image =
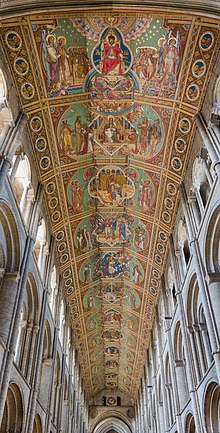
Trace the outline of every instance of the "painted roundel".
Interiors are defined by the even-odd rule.
[[[51,162],[49,157],[43,156],[45,157],[41,158],[40,162],[40,166],[42,170],[47,170],[49,167]]]
[[[58,222],[61,216],[60,212],[59,211],[55,211],[52,215],[52,221],[54,222]]]
[[[6,43],[10,49],[14,51],[18,51],[21,47],[22,46],[22,42],[21,38],[19,34],[13,31],[11,31],[7,33],[6,38]]]
[[[35,116],[31,118],[30,122],[30,126],[33,132],[39,132],[42,128],[43,125],[42,122],[41,118],[40,118],[36,116]]]
[[[165,223],[170,223],[171,219],[171,214],[170,216],[169,212],[165,211],[164,213],[163,211],[162,218]]]
[[[167,234],[165,232],[161,231],[159,233],[159,237],[161,241],[165,242],[167,239]]]
[[[168,196],[164,201],[165,207],[168,209],[172,209],[173,207],[173,202]]]
[[[49,206],[52,210],[53,209],[58,205],[58,198],[56,197],[52,197],[49,202]]]
[[[29,71],[29,67],[28,63],[25,58],[19,57],[14,61],[14,68],[17,74],[21,76],[25,76],[28,72]]]
[[[186,118],[182,118],[179,123],[179,127],[180,131],[184,134],[186,134],[190,131],[191,127],[191,122]]]
[[[181,139],[183,138],[178,138],[175,142],[175,150],[176,148],[177,152],[182,153],[184,152],[186,148],[186,144],[185,140]]]
[[[192,84],[189,86],[188,87],[186,91],[186,94],[187,98],[191,101],[195,101],[199,98],[200,92],[199,88],[197,84]]]
[[[193,63],[192,70],[193,76],[196,78],[200,78],[205,74],[206,70],[206,65],[203,59],[198,59]]]
[[[35,145],[36,149],[40,152],[43,152],[45,149],[47,145],[47,143],[44,137],[40,137],[36,140]]]
[[[21,87],[21,93],[24,98],[25,99],[29,100],[32,99],[35,93],[35,91],[33,85],[30,83],[24,83]]]
[[[176,195],[177,191],[177,190],[176,186],[172,183],[168,183],[167,188],[168,193],[172,196]]]
[[[63,240],[64,236],[64,231],[59,231],[56,236],[56,240],[59,241]]]
[[[175,157],[171,160],[171,165],[174,171],[178,171],[177,172],[181,170],[182,166],[182,162],[179,158]]]
[[[199,41],[199,45],[202,51],[208,51],[212,46],[214,42],[214,34],[208,31],[202,34]]]
[[[53,194],[55,190],[56,186],[54,182],[49,182],[46,187],[46,193],[49,195]]]
[[[130,199],[135,193],[135,187],[133,182],[124,172],[121,168],[114,166],[105,166],[99,170],[96,176],[92,178],[89,183],[88,190],[91,197],[96,198],[105,206],[120,206],[124,200]]]

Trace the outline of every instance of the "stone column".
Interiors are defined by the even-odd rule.
[[[29,353],[30,349],[31,341],[33,326],[33,322],[28,322],[26,328],[26,332],[24,346],[23,355],[22,359],[21,370],[24,376],[26,377],[27,367],[27,357],[28,359],[28,363],[30,362],[29,357]]]
[[[201,378],[200,367],[200,360],[197,353],[196,348],[197,342],[196,344],[196,339],[194,329],[192,325],[190,323],[187,328],[188,330],[190,342],[192,357],[192,358],[194,362],[192,367],[194,372],[195,372],[195,385],[196,385],[200,382]]]
[[[39,186],[36,198],[35,206],[33,210],[30,227],[30,231],[33,235],[27,237],[22,260],[20,267],[20,276],[19,283],[15,291],[16,295],[16,304],[14,304],[14,310],[12,313],[9,333],[8,338],[8,349],[4,356],[0,382],[1,393],[0,406],[0,425],[1,425],[4,408],[11,372],[17,341],[22,305],[24,297],[29,270],[29,265],[32,255],[34,247],[35,242],[36,228],[36,217],[38,210],[38,206],[40,203],[42,196],[42,190]]]
[[[33,365],[33,385],[31,391],[28,408],[28,412],[29,416],[27,417],[28,421],[27,425],[26,432],[32,431],[33,427],[34,420],[36,408],[38,393],[40,385],[41,377],[41,368],[43,352],[43,346],[44,336],[46,317],[46,310],[48,305],[49,291],[50,278],[52,270],[54,255],[54,240],[55,239],[51,238],[50,253],[50,260],[48,264],[47,272],[43,296],[41,311],[39,326],[35,326],[36,331],[40,330],[37,340],[36,345],[36,351],[37,357],[35,365]],[[46,374],[48,381],[48,390],[50,386],[51,374],[51,360],[45,360],[44,368],[48,367],[48,374]],[[45,398],[45,409],[47,406],[48,402]],[[30,351],[30,359],[31,357],[31,349]],[[44,392],[45,396],[48,393]],[[31,364],[31,358],[30,361]]]
[[[2,284],[1,289],[1,303],[0,326],[0,337],[4,342],[7,346],[10,338],[10,332],[12,327],[13,317],[16,311],[16,306],[18,294],[18,288],[19,284],[20,276],[18,272],[6,272],[4,275]],[[13,349],[15,350],[16,345]]]
[[[182,204],[187,225],[190,241],[191,249],[193,257],[193,262],[201,295],[203,303],[205,318],[206,316],[207,328],[209,333],[212,350],[215,361],[218,378],[220,383],[220,353],[218,345],[218,333],[215,324],[212,319],[213,314],[212,310],[212,306],[207,288],[204,272],[204,265],[202,261],[201,254],[199,248],[197,239],[194,234],[193,227],[186,197],[184,186],[182,185],[180,188],[180,192]],[[220,165],[218,165],[219,169],[219,175],[220,173]]]
[[[158,342],[159,346],[159,358],[161,377],[161,389],[163,397],[163,407],[164,427],[164,431],[162,431],[162,433],[167,432],[169,431],[168,420],[167,413],[168,415],[168,408],[167,395],[165,387],[165,375],[164,371],[163,356],[162,358],[163,352],[162,343],[161,339],[161,335],[159,334]]]
[[[209,135],[205,124],[200,113],[199,114],[195,116],[195,122],[197,126],[203,142],[204,146],[205,146],[212,161],[213,167],[219,179],[220,177],[220,160],[216,151],[215,145],[211,139],[210,135]]]
[[[183,260],[182,253],[180,248],[178,248],[177,250],[176,248],[175,254],[177,258],[178,262],[178,266],[179,274],[181,281],[181,283],[184,279],[184,275]]]
[[[1,191],[4,184],[6,180],[7,175],[11,167],[11,161],[8,157],[4,156],[1,156],[0,159],[1,159],[0,174],[0,191]]]
[[[32,331],[32,335],[30,348],[29,357],[27,368],[27,381],[30,382],[31,378],[32,369],[34,360],[34,351],[36,343],[37,335],[39,331],[39,327],[38,325],[34,325]]]
[[[167,336],[167,340],[169,351],[170,370],[171,376],[171,384],[166,384],[168,388],[172,389],[173,399],[174,400],[171,404],[173,403],[174,415],[174,417],[176,417],[178,433],[183,433],[181,420],[179,416],[180,410],[180,405],[178,391],[177,381],[175,368],[174,357],[173,348],[173,344],[171,334],[171,330],[170,326],[168,326],[166,332]],[[166,308],[167,311],[167,309],[165,297],[165,285],[164,278],[161,278],[162,290],[162,294]]]
[[[206,371],[206,367],[204,357],[204,353],[202,349],[202,341],[200,332],[200,328],[198,323],[195,323],[191,326],[193,326],[195,338],[196,338],[196,346],[198,350],[199,356],[199,360],[201,367],[202,377],[204,376]]]
[[[171,262],[174,272],[175,284],[177,288],[177,292],[176,293],[177,297],[177,301],[180,309],[180,321],[182,333],[185,357],[186,357],[186,368],[187,380],[189,387],[189,393],[191,398],[193,409],[193,413],[195,421],[196,431],[202,433],[204,433],[204,429],[202,421],[202,415],[200,411],[200,406],[196,390],[197,379],[195,375],[193,358],[191,350],[193,346],[190,345],[189,336],[187,330],[187,325],[184,307],[184,304],[181,293],[181,279],[179,273],[179,268],[177,264],[177,259],[174,250],[174,246],[172,234],[169,239],[170,254]]]
[[[205,158],[201,156],[202,160],[202,162],[205,168],[205,173],[211,190],[213,183],[213,179],[211,175],[210,170],[207,163],[207,159],[205,159]],[[209,161],[211,161],[210,158]],[[208,157],[209,159],[209,156]]]
[[[204,205],[199,191],[201,184],[197,184],[199,185],[196,185],[195,190],[195,194],[199,208],[201,215],[203,215],[204,211]]]
[[[22,153],[18,155],[16,155],[15,160],[10,173],[10,179],[12,185],[19,165],[21,160],[24,159],[24,154]]]
[[[199,326],[200,333],[203,344],[204,345],[206,361],[207,365],[208,368],[210,366],[213,360],[213,358],[211,352],[211,347],[208,341],[208,333],[206,324],[200,323]]]
[[[220,289],[220,274],[218,273],[213,273],[209,272],[206,277],[206,280],[208,285],[208,289],[212,307],[213,315],[213,320],[215,324],[215,326],[217,330],[217,344],[219,348],[220,346],[220,318],[219,309]]]
[[[29,266],[30,258],[32,254],[34,246],[34,239],[28,237],[27,239],[25,251],[21,268],[21,277],[19,281],[19,285],[16,285],[16,290],[14,287],[14,292],[17,293],[17,298],[16,305],[14,305],[14,310],[10,326],[10,330],[7,330],[7,324],[5,324],[3,330],[1,326],[3,334],[3,341],[6,336],[5,331],[9,332],[8,339],[8,350],[4,358],[2,371],[0,389],[1,387],[0,410],[0,425],[1,425],[5,402],[6,400],[8,387],[10,379],[11,372],[16,346],[18,334],[20,317],[21,313],[22,304],[29,270]]]
[[[43,262],[43,258],[44,248],[46,244],[46,241],[45,240],[41,240],[39,241],[40,245],[40,249],[39,253],[38,260],[37,264],[40,271],[42,270]]]
[[[47,418],[45,424],[45,433],[50,433],[50,427],[52,419],[52,415],[54,400],[54,383],[55,365],[57,349],[58,339],[59,327],[58,329],[57,323],[59,319],[57,314],[59,305],[58,306],[58,302],[56,306],[55,318],[56,322],[54,334],[53,354],[52,359],[53,360],[51,372],[51,378],[49,390],[49,394],[47,408]],[[61,290],[62,280],[60,277],[59,287]]]
[[[33,205],[34,201],[34,194],[29,192],[27,196],[26,204],[23,215],[24,217],[25,223],[27,227],[29,223],[29,219],[31,214],[31,209]]]
[[[27,321],[25,320],[20,320],[19,325],[19,327],[17,341],[15,349],[15,361],[19,366],[19,360],[21,352],[21,340],[20,342],[22,332],[24,332],[24,327],[25,329],[27,325]]]
[[[189,398],[189,395],[187,391],[187,385],[186,381],[185,370],[184,361],[182,360],[175,360],[175,367],[177,383],[179,399],[180,407],[180,411],[183,409]]]
[[[192,212],[195,219],[195,229],[197,230],[199,228],[200,224],[201,218],[198,207],[197,203],[197,199],[194,191],[191,190],[190,192],[189,199],[189,203],[192,209]]]
[[[26,122],[26,116],[24,113],[20,113],[16,121],[15,127],[11,129],[10,134],[8,135],[6,144],[4,147],[3,153],[0,158],[1,159],[0,166],[0,192],[5,181],[10,168],[11,168],[11,161],[13,154],[12,155],[11,157],[10,152],[11,149],[13,153],[18,144],[24,131],[24,129]]]
[[[20,204],[20,209],[22,213],[24,212],[27,199],[28,192],[31,186],[31,184],[29,180],[25,185],[24,188],[21,199]]]
[[[144,412],[144,425],[146,425],[147,421],[147,396],[146,379],[146,367],[144,367],[143,378],[142,377],[143,389],[143,402],[144,408],[143,406]]]

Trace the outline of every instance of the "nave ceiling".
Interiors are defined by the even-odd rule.
[[[201,106],[218,47],[219,33],[217,20],[189,14],[168,13],[160,10],[136,12],[127,10],[120,14],[115,11],[90,12],[69,10],[68,12],[56,11],[8,19],[1,22],[1,38],[23,111],[27,114],[29,133],[36,165],[45,193],[52,232],[56,238],[61,272],[88,396],[95,395],[103,389],[121,390],[135,398],[146,359],[146,352],[167,251],[167,240],[172,230],[178,199],[178,188],[184,177],[194,133],[194,118]]]

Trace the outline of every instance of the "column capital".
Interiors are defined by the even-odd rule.
[[[220,273],[215,273],[209,272],[206,276],[205,278],[207,283],[210,284],[214,283],[219,282],[220,285]]]

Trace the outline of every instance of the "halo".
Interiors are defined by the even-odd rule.
[[[107,39],[109,39],[109,37],[114,37],[115,41],[116,42],[120,41],[119,40],[117,36],[113,30],[112,29],[107,33],[106,38]]]
[[[54,38],[54,42],[56,43],[56,36],[53,34],[48,34],[46,37],[46,42],[48,43],[49,38],[52,37]]]
[[[177,38],[175,37],[170,37],[168,41],[168,45],[169,44],[171,40],[175,40],[175,46],[177,43]]]
[[[160,37],[162,38],[159,38],[158,42],[157,42],[159,47],[161,47],[162,43],[165,41],[165,37]]]
[[[57,37],[57,41],[59,41],[63,39],[65,42],[66,45],[66,38],[63,36],[61,35]]]

